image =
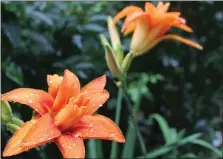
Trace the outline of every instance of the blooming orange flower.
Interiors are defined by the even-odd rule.
[[[126,18],[122,26],[122,32],[126,35],[134,31],[133,36],[131,42],[131,51],[136,55],[140,55],[145,52],[154,47],[158,43],[163,40],[168,39],[172,39],[177,40],[188,45],[190,45],[198,49],[202,49],[202,46],[192,41],[183,38],[177,35],[172,34],[164,35],[171,27],[176,27],[188,32],[192,32],[193,31],[190,27],[186,25],[186,20],[180,16],[181,12],[167,12],[171,3],[162,4],[164,3],[160,2],[158,4],[156,8],[152,3],[146,2],[145,5],[145,12],[140,8],[136,6],[129,6],[125,8],[121,11],[114,17],[113,22],[116,23],[120,19],[126,17]]]
[[[27,88],[18,88],[2,95],[2,100],[9,101],[18,102],[29,106],[39,113],[29,121],[23,124],[21,128],[15,132],[15,133],[9,141],[3,153],[3,156],[12,156],[49,142],[55,142],[59,148],[64,158],[85,158],[85,151],[83,139],[91,139],[96,138],[109,140],[113,140],[119,142],[125,142],[124,136],[118,126],[113,121],[106,117],[98,114],[93,114],[98,108],[104,104],[109,97],[109,93],[104,88],[106,83],[106,79],[105,75],[98,78],[92,81],[80,89],[80,84],[78,78],[73,73],[68,70],[64,70],[64,77],[56,75],[47,75],[48,89],[48,93],[42,90]]]

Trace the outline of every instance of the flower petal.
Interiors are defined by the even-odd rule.
[[[100,90],[104,89],[106,82],[106,75],[104,75],[102,76],[97,78],[93,80],[87,84],[81,89],[81,93],[90,91],[91,90]]]
[[[53,111],[57,111],[64,107],[65,105],[71,97],[77,97],[80,92],[80,84],[78,79],[77,76],[68,70],[65,70],[64,73],[64,77],[60,86],[59,89],[58,93],[55,99],[53,107]]]
[[[145,5],[145,11],[151,14],[152,15],[156,14],[156,8],[152,3],[148,2],[146,2]]]
[[[174,24],[173,26],[188,32],[193,32],[193,29],[190,27],[184,24],[176,24],[178,25]]]
[[[150,14],[146,12],[140,11],[136,12],[135,12],[129,15],[125,20],[122,26],[122,32],[123,32],[127,29],[130,24],[136,22],[136,20],[140,19],[138,18],[145,20],[149,25],[150,23]]]
[[[91,139],[96,138],[108,140],[113,140],[119,142],[125,142],[125,139],[120,129],[119,128],[113,121],[106,117],[101,115],[94,115],[90,116],[83,116],[80,120],[75,126],[75,132],[76,136],[79,136],[84,139]]]
[[[18,130],[15,133],[9,141],[3,153],[3,156],[12,156],[38,146],[45,143],[51,142],[54,138],[59,136],[61,135],[60,131],[56,128],[53,122],[53,120],[49,114],[46,114],[40,118],[36,117],[36,118],[23,124],[23,126]]]
[[[63,131],[74,125],[77,120],[83,115],[86,109],[86,107],[82,106],[81,107],[77,107],[77,105],[75,105],[71,102],[70,102],[55,116],[54,120],[55,118],[55,123],[60,130]]]
[[[127,16],[131,13],[138,11],[142,11],[143,10],[139,7],[133,6],[129,6],[125,8],[121,11],[114,17],[113,22],[114,24],[117,23],[118,20],[125,17],[126,16]]]
[[[56,126],[53,119],[50,114],[47,113],[36,121],[36,122],[29,131],[22,141],[24,146],[31,148],[36,147],[45,143],[51,142],[52,140],[53,139],[61,135],[61,133],[59,129]]]
[[[147,48],[147,50],[151,49],[160,42],[164,40],[171,39],[173,39],[181,42],[196,48],[202,50],[203,48],[202,46],[192,41],[181,37],[177,35],[171,34],[167,34],[169,35],[165,35],[157,39],[152,42],[151,43]]]
[[[78,137],[75,137],[75,135],[62,135],[55,140],[57,141],[55,141],[63,156],[63,158],[84,158],[85,156],[85,149],[84,144],[82,139]]]
[[[90,115],[92,114],[100,107],[106,102],[109,97],[109,92],[105,90],[100,90],[96,91],[91,91],[86,94],[83,94],[83,100],[78,102],[77,104],[80,106],[86,106],[85,116],[86,115]]]
[[[127,35],[135,30],[136,26],[137,23],[135,22],[130,23],[129,25],[124,32],[124,35],[127,36]]]
[[[33,126],[33,122],[35,121],[30,120],[32,121],[29,121],[23,124],[21,128],[16,131],[7,144],[5,148],[3,153],[3,157],[5,157],[15,155],[27,150],[29,149],[25,147],[23,147],[21,146],[22,140],[31,128]]]
[[[198,49],[202,50],[204,48],[202,46],[192,41],[181,37],[177,35],[171,34],[167,35],[166,35],[160,38],[158,41],[159,42],[163,40],[169,39],[173,39],[181,42],[185,44],[189,45]]]
[[[51,109],[54,100],[51,95],[44,91],[35,89],[27,88],[18,88],[2,95],[2,100],[9,101],[18,102],[29,106],[42,115],[48,112],[49,109]]]
[[[59,76],[56,74],[52,75],[47,75],[48,90],[49,94],[51,94],[52,97],[55,98],[58,92],[59,87],[63,79],[63,77],[61,76]]]

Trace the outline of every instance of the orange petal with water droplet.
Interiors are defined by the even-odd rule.
[[[55,118],[55,123],[60,130],[63,131],[74,125],[79,118],[83,115],[86,109],[87,108],[83,106],[79,107],[78,107],[72,103],[68,103],[55,117],[54,120]]]
[[[118,20],[125,17],[126,16],[127,16],[131,13],[138,11],[142,11],[143,10],[139,7],[133,6],[129,6],[123,9],[123,10],[118,13],[117,14],[114,18],[113,21],[114,24],[117,23]]]
[[[52,97],[55,98],[58,92],[59,87],[63,79],[63,77],[61,76],[59,76],[56,74],[52,75],[47,75],[48,90],[49,94],[51,94]]]
[[[74,134],[76,134],[76,136],[79,136],[84,139],[91,139],[95,138],[98,139],[113,140],[119,142],[125,142],[125,139],[120,129],[119,128],[113,121],[106,117],[101,115],[94,115],[90,116],[83,116],[80,120],[75,126],[74,130]]]
[[[101,90],[101,91],[88,92],[90,93],[88,94],[83,98],[85,98],[89,99],[87,105],[86,103],[86,108],[85,115],[90,115],[92,114],[100,107],[106,102],[109,97],[109,92],[105,90]]]
[[[29,121],[23,124],[21,128],[17,130],[8,142],[5,148],[3,153],[3,157],[5,157],[15,155],[27,150],[26,148],[21,146],[22,140],[26,135],[32,126],[33,126],[34,120],[33,121]]]
[[[86,92],[93,90],[100,90],[104,89],[106,82],[106,75],[104,75],[102,76],[97,78],[93,80],[87,84],[81,89],[81,93]]]
[[[60,131],[56,128],[53,122],[53,120],[49,114],[46,114],[40,118],[37,116],[33,119],[23,124],[21,128],[17,130],[9,141],[3,153],[3,156],[10,156],[15,155],[28,150],[32,148],[36,147],[42,144],[50,142],[55,138],[61,135]]]
[[[61,135],[61,133],[59,129],[56,126],[53,119],[50,114],[45,114],[45,115],[38,119],[34,125],[33,123],[33,125],[27,134],[23,139],[22,142],[22,146],[27,147],[30,149],[46,143],[52,142],[52,140]]]
[[[53,111],[57,111],[64,107],[68,101],[71,97],[77,97],[80,92],[80,84],[78,79],[77,76],[68,70],[65,70],[64,73],[64,77],[61,84],[59,88],[59,90],[55,99],[53,107]]]
[[[32,108],[40,114],[42,115],[48,112],[49,109],[51,109],[54,100],[51,95],[44,91],[35,89],[27,88],[19,88],[14,90],[13,90],[2,95],[2,100],[16,102],[30,106]]]
[[[85,149],[83,141],[84,140],[78,137],[75,137],[75,135],[62,135],[55,140],[57,141],[55,141],[63,156],[63,158],[84,158],[85,156]]]

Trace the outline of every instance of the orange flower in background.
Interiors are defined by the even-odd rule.
[[[15,155],[46,143],[55,142],[59,148],[64,158],[85,158],[85,149],[83,139],[98,139],[113,140],[119,142],[125,142],[124,136],[118,126],[110,119],[104,116],[93,113],[106,102],[109,97],[109,93],[104,89],[106,82],[106,75],[102,76],[92,81],[80,89],[80,84],[78,78],[73,73],[68,70],[64,70],[64,77],[56,75],[47,75],[48,89],[48,93],[42,90],[27,88],[18,88],[2,95],[2,100],[17,102],[27,105],[34,109],[38,114],[29,121],[25,122],[20,129],[17,130],[9,141],[3,153],[3,157]]]
[[[188,40],[177,35],[171,34],[163,35],[172,27],[176,27],[188,32],[194,32],[190,27],[186,25],[186,20],[180,16],[181,12],[167,12],[171,3],[162,4],[164,3],[160,2],[158,4],[156,8],[152,3],[146,2],[145,5],[145,11],[138,7],[134,6],[129,6],[125,8],[121,11],[114,17],[113,22],[116,23],[120,19],[126,17],[126,18],[122,26],[122,32],[126,35],[134,31],[133,36],[131,42],[131,51],[135,56],[140,55],[145,52],[152,48],[161,41],[167,39],[172,39],[177,40],[188,45],[190,45],[198,49],[202,49],[202,46],[190,40]]]

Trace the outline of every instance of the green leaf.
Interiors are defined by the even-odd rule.
[[[161,115],[157,114],[152,114],[149,119],[152,120],[150,119],[155,119],[158,123],[161,129],[164,136],[164,137],[166,144],[169,144],[174,142],[173,138],[171,134],[171,129],[169,127],[167,122],[166,121]]]
[[[190,141],[191,143],[199,145],[211,150],[216,153],[219,157],[222,157],[223,155],[222,156],[222,151],[219,150],[207,142],[203,140],[199,139],[194,139],[196,140],[192,140]]]
[[[175,150],[175,146],[164,146],[159,148],[158,148],[154,150],[151,152],[150,152],[143,157],[141,158],[155,158],[159,156],[163,155],[171,151]]]
[[[200,137],[201,137],[202,134],[201,133],[198,133],[191,135],[187,137],[186,137],[183,139],[177,142],[179,143],[176,143],[180,146],[188,143]]]
[[[177,140],[179,140],[183,138],[184,137],[186,132],[185,129],[181,129],[177,134]]]
[[[14,82],[21,86],[25,85],[24,84],[23,75],[22,70],[20,66],[15,64],[16,63],[10,62],[7,60],[8,61],[4,61],[3,66],[3,67],[5,70],[6,76]]]
[[[187,153],[182,155],[178,158],[184,158],[182,159],[189,158],[198,158],[198,156],[197,156],[193,153]]]
[[[128,128],[126,138],[126,142],[125,142],[122,154],[122,158],[133,158],[134,154],[135,146],[136,136],[136,132],[134,124],[133,124],[131,120],[128,125]]]
[[[6,124],[11,121],[13,117],[12,110],[8,102],[6,101],[1,100],[1,118],[2,124]]]
[[[103,154],[101,142],[100,140],[91,139],[93,140],[89,140],[87,145],[88,147],[88,157],[91,158],[103,158]]]

